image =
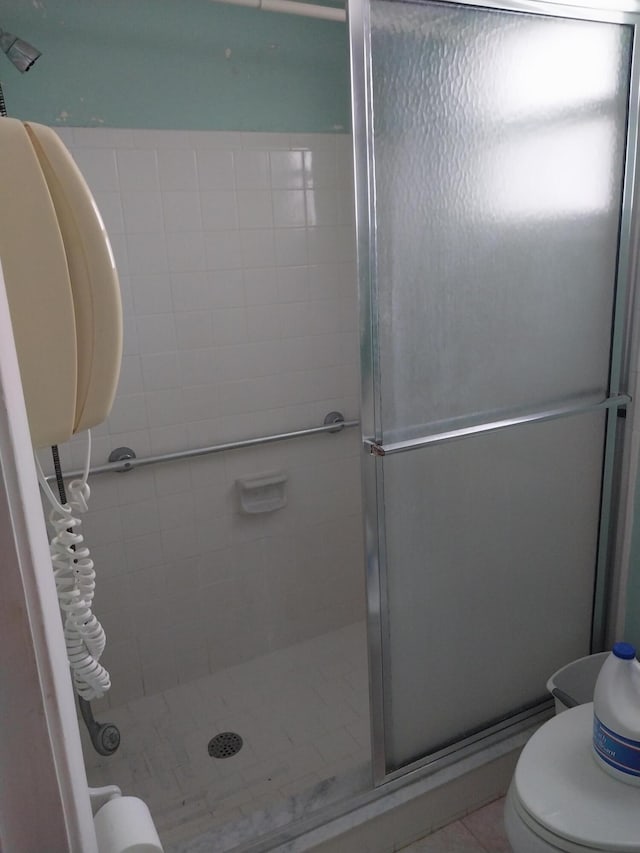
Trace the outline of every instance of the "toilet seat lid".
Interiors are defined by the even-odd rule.
[[[531,737],[520,756],[514,778],[515,789],[522,806],[535,821],[557,836],[596,850],[640,852],[640,789],[617,780],[607,774],[596,764],[592,751],[593,702],[563,712],[546,723]]]

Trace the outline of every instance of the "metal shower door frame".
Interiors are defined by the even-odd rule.
[[[384,501],[383,456],[454,438],[451,434],[384,446],[381,423],[380,366],[376,309],[377,300],[376,257],[377,242],[370,25],[370,0],[349,0],[348,18],[351,56],[352,122],[355,174],[356,224],[361,341],[361,420],[363,444],[362,474],[367,600],[367,622],[370,686],[372,767],[374,785],[380,785],[422,768],[437,770],[478,749],[479,742],[487,746],[526,726],[547,707],[547,703],[509,718],[445,749],[388,773],[385,752],[385,724],[390,673],[387,655],[389,627]],[[598,650],[604,643],[610,574],[611,517],[616,455],[616,424],[619,411],[632,401],[626,393],[629,377],[630,324],[628,318],[639,229],[636,190],[640,112],[640,4],[615,0],[615,8],[534,0],[463,0],[410,0],[417,4],[460,6],[625,25],[632,28],[632,39],[626,146],[621,208],[608,397],[583,407],[582,412],[604,408],[607,413],[591,646]],[[548,420],[577,413],[577,407],[559,407],[533,416],[496,422],[490,429],[501,429],[532,420]],[[472,434],[478,427],[471,425],[465,432]]]

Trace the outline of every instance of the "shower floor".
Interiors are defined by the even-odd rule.
[[[365,623],[358,623],[321,636],[108,711],[96,712],[98,719],[117,723],[123,740],[117,754],[107,759],[96,754],[82,730],[84,754],[90,786],[118,784],[124,793],[141,797],[149,805],[166,851],[189,851],[189,840],[216,828],[212,851],[229,851],[337,800],[364,789],[370,784],[369,710]],[[216,734],[229,731],[240,735],[244,743],[238,754],[222,759],[209,757],[207,744]]]

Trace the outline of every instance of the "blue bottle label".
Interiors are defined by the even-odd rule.
[[[594,715],[593,743],[594,749],[600,759],[618,771],[636,777],[640,777],[640,741],[632,740],[614,732],[606,726]]]

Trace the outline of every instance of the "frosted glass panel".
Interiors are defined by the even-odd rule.
[[[387,761],[391,770],[546,697],[545,684],[550,674],[566,662],[588,653],[597,540],[604,415],[598,413],[511,429],[383,459],[389,603],[388,691]]]
[[[385,441],[423,434],[439,422],[541,407],[564,399],[606,395],[626,130],[631,30],[625,26],[458,7],[373,1],[371,13],[378,297],[382,435]]]

